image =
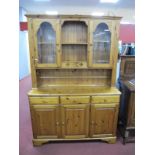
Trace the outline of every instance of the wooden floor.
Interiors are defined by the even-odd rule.
[[[20,99],[19,97],[20,119],[20,139],[19,144],[20,142],[19,151],[20,151],[19,155],[134,155],[135,153],[135,144],[133,143],[128,143],[125,145],[122,144],[122,139],[120,138],[119,137],[116,144],[109,144],[98,141],[82,142],[54,142],[44,145],[40,147],[33,147],[32,142],[32,133],[30,117],[29,105],[28,102],[27,93],[31,88],[31,79],[29,75],[28,77],[27,77],[20,81],[19,93]]]

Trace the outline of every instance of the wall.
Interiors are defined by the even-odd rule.
[[[122,40],[122,43],[128,43],[135,42],[135,25],[133,24],[124,24],[126,25],[122,24],[121,23],[120,28],[119,40]]]
[[[19,29],[19,80],[20,80],[29,75],[30,73],[29,57],[28,42],[28,32],[26,31],[20,31]],[[19,20],[20,22],[25,21],[26,21],[26,19],[24,15],[27,12],[22,8],[20,6],[19,11]]]

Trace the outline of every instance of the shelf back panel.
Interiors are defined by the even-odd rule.
[[[62,43],[86,43],[87,41],[87,32],[88,34],[87,26],[84,22],[78,21],[65,21],[62,26]]]
[[[86,61],[87,59],[87,46],[85,45],[63,45],[62,48],[62,61]]]

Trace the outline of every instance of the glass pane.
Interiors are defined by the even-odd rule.
[[[111,37],[111,33],[108,28],[108,26],[104,23],[102,23],[98,25],[94,33],[93,34],[93,63],[96,64],[105,64],[109,63],[110,59],[110,53]]]
[[[38,46],[38,53],[39,63],[56,63],[56,34],[52,27],[50,23],[45,22],[41,24],[37,34]]]

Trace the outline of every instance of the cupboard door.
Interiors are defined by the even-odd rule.
[[[59,136],[59,109],[57,105],[32,105],[31,108],[32,123],[33,131],[34,138],[58,138]]]
[[[91,137],[98,137],[111,136],[115,136],[117,122],[118,106],[115,104],[93,104],[95,105],[91,105],[91,110],[90,131]]]
[[[96,20],[92,20],[94,21],[90,21],[90,39],[89,43],[90,47],[89,52],[89,66],[92,67],[105,67],[109,68],[112,67],[112,52],[113,46],[112,48],[113,43],[112,38],[112,22],[108,21]]]
[[[62,124],[62,132],[63,138],[70,138],[72,139],[88,137],[89,118],[89,105],[85,104],[80,104],[82,105],[63,105],[61,110]]]
[[[54,19],[42,19],[34,19],[33,24],[34,33],[35,51],[35,63],[36,67],[58,67],[60,62],[60,46],[59,25],[59,21]]]

